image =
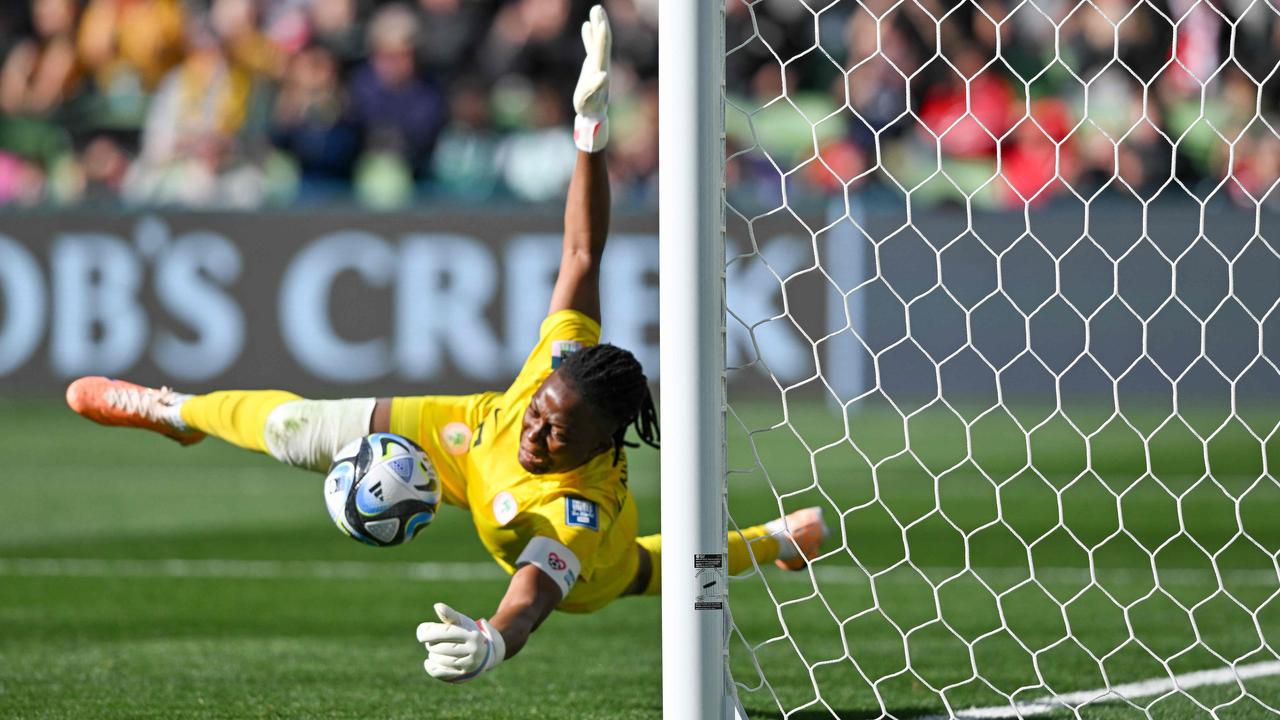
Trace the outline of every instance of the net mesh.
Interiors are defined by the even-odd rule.
[[[730,676],[748,715],[768,717],[1262,717],[1280,709],[1280,488],[1272,467],[1280,422],[1277,214],[1280,9],[1264,1],[1012,0],[956,3],[926,0],[726,0],[727,500],[730,532],[806,506],[822,506],[833,534],[806,570],[789,574],[758,565],[730,582]]]

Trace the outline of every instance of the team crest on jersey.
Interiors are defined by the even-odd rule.
[[[598,510],[595,503],[583,498],[570,496],[566,498],[566,515],[565,522],[566,526],[584,527],[593,530],[598,530]]]
[[[440,432],[441,441],[444,448],[450,455],[460,455],[468,452],[472,435],[470,427],[464,423],[455,421],[447,424]]]
[[[514,518],[518,511],[518,504],[511,492],[504,491],[493,498],[492,508],[495,520],[500,526],[504,526]]]
[[[558,340],[552,342],[552,358],[551,363],[552,369],[556,369],[568,355],[582,349],[582,343],[574,340]]]

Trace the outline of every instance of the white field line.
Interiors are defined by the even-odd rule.
[[[372,579],[469,582],[500,580],[506,576],[496,564],[488,562],[413,562],[232,560],[228,559],[103,559],[81,558],[0,558],[0,576],[97,577],[129,577],[360,580]],[[1274,570],[1228,569],[1221,571],[1224,581],[1233,584],[1269,587],[1280,585],[1280,578]],[[866,585],[868,576],[854,568],[817,567],[815,572],[819,585]],[[1043,582],[1082,582],[1090,578],[1087,568],[1059,567],[1036,567],[1036,577]],[[1212,573],[1197,570],[1175,569],[1160,571],[1160,584],[1217,584]],[[1024,567],[974,567],[973,571],[987,581],[1008,584],[1023,580],[1028,574]],[[1097,571],[1098,579],[1104,586],[1128,581],[1150,583],[1148,569],[1129,570],[1109,569]],[[920,577],[913,573],[895,572],[876,578],[879,583],[920,582]],[[781,573],[768,571],[768,581],[808,581],[809,573]],[[960,568],[922,567],[921,571],[931,578],[946,578],[958,572]],[[734,579],[738,582],[751,582],[751,577]]]
[[[275,579],[364,580],[374,579],[465,582],[502,580],[506,575],[496,564],[475,562],[451,563],[429,562],[291,561],[205,559],[152,559],[0,558],[0,575],[15,576],[80,577],[184,578]]]
[[[1178,691],[1186,691],[1197,687],[1241,683],[1246,680],[1280,674],[1280,661],[1268,661],[1245,665],[1191,672],[1164,678],[1157,678],[1110,687],[1051,696],[1024,703],[1012,703],[1008,705],[962,710],[951,716],[959,720],[1022,718],[1081,707],[1087,704],[1132,701],[1142,698],[1165,695]],[[949,716],[929,716],[921,720],[941,720]]]

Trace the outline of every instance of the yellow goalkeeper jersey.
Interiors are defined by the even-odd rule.
[[[517,458],[524,413],[535,391],[568,353],[599,341],[599,323],[581,313],[567,309],[548,316],[541,325],[540,338],[514,382],[506,391],[464,396],[430,396],[393,399],[391,431],[414,439],[424,448],[439,473],[447,503],[470,510],[479,537],[498,564],[512,574],[519,563],[536,563],[568,591],[557,609],[572,612],[591,612],[620,596],[635,575],[638,559],[635,541],[638,523],[636,507],[628,490],[625,452],[615,465],[612,451],[601,453],[582,466],[566,473],[534,475],[524,470]]]

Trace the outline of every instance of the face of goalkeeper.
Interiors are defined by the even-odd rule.
[[[518,456],[519,463],[528,472],[536,475],[569,471],[582,465],[598,454],[613,447],[613,430],[586,400],[578,388],[558,369],[548,377],[534,394],[523,417]]]
[[[627,428],[634,425],[640,440],[654,448],[658,447],[657,413],[641,365],[629,351],[607,343],[601,343],[570,353],[535,392],[523,417],[518,461],[524,469],[533,474],[558,473],[577,468],[603,452],[613,450],[615,464],[619,462]]]

